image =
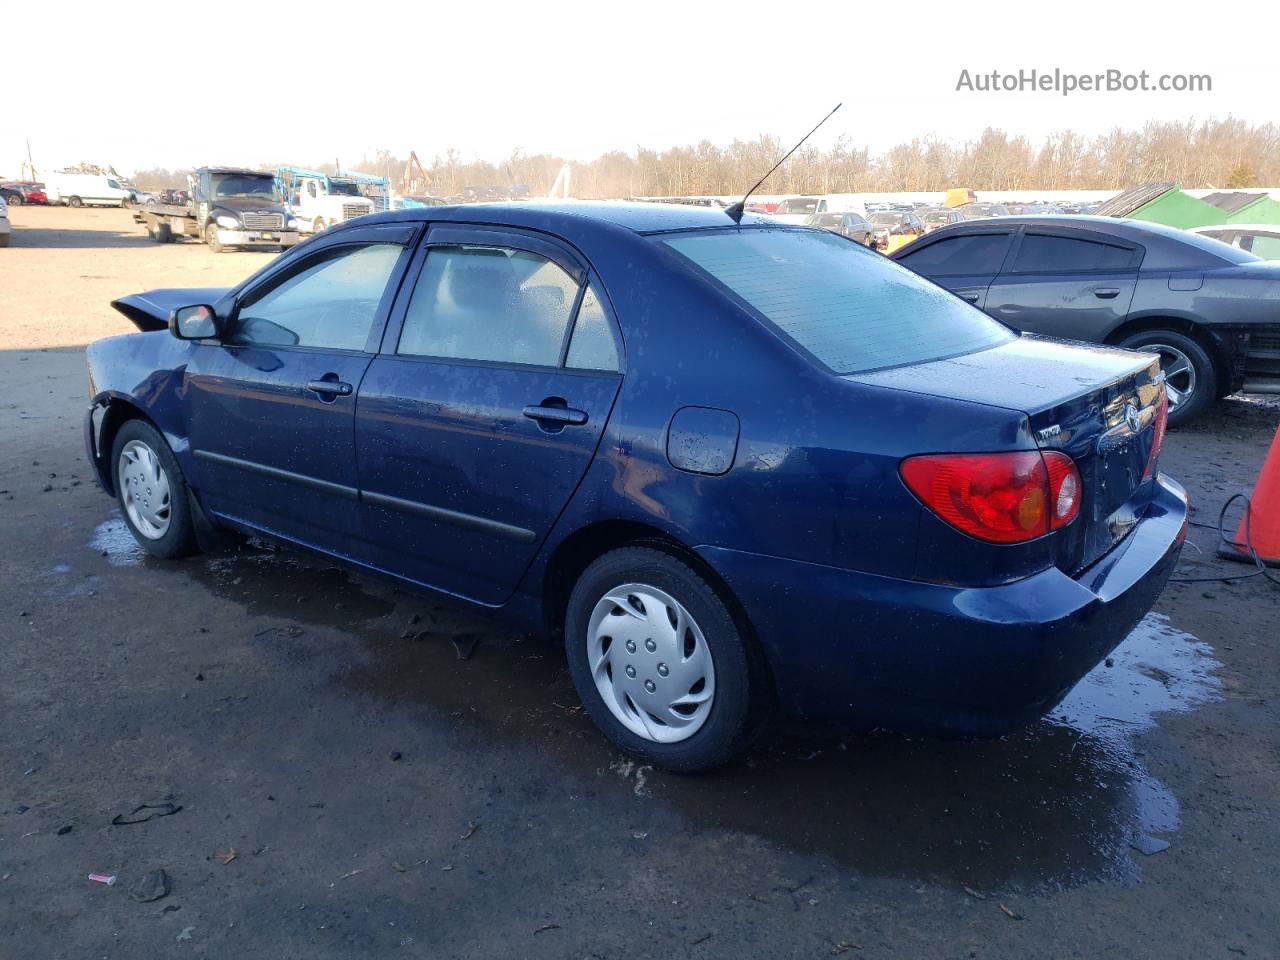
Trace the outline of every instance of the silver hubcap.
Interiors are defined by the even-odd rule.
[[[170,483],[157,455],[147,444],[133,439],[123,446],[118,466],[119,487],[125,512],[135,529],[149,539],[159,539],[165,535],[171,522],[171,494]]]
[[[1188,356],[1177,348],[1165,344],[1153,343],[1138,348],[1159,354],[1161,369],[1165,376],[1170,408],[1175,408],[1190,399],[1196,388],[1197,381],[1195,368]]]
[[[693,617],[679,602],[664,592],[645,584],[625,583],[608,592],[595,604],[588,626],[588,662],[599,694],[615,718],[634,734],[652,742],[669,743],[683,741],[699,731],[712,709],[715,690],[714,666],[708,644]]]

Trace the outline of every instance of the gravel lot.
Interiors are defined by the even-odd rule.
[[[830,730],[784,729],[732,767],[704,777],[676,777],[637,766],[609,748],[582,715],[557,648],[497,630],[473,614],[298,554],[256,543],[236,554],[164,564],[142,557],[86,469],[81,437],[87,341],[133,329],[107,306],[112,297],[153,287],[231,284],[266,262],[266,255],[151,243],[121,210],[13,208],[14,241],[0,261],[0,645],[0,959],[110,957],[513,957],[1218,958],[1280,956],[1280,806],[1279,589],[1260,580],[1169,586],[1152,616],[1050,719],[1015,737],[973,743]],[[1170,434],[1163,466],[1190,488],[1198,519],[1212,521],[1225,497],[1252,484],[1280,417],[1280,403],[1233,397],[1193,427]],[[1245,573],[1214,558],[1212,530],[1193,529],[1180,576]],[[130,897],[138,878],[162,867],[172,891],[149,903]],[[124,826],[111,821],[145,803],[180,805],[179,812]],[[119,877],[114,887],[88,880],[90,872]]]

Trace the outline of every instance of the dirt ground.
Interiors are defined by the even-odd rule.
[[[1015,737],[966,743],[834,730],[781,729],[748,756],[711,776],[676,777],[638,766],[611,749],[582,715],[559,651],[431,598],[260,543],[229,555],[165,563],[142,557],[86,468],[82,440],[85,342],[132,329],[107,306],[112,297],[155,287],[230,284],[267,261],[263,253],[212,254],[198,244],[152,245],[123,211],[13,208],[14,246],[0,253],[0,752],[0,960],[169,957],[926,958],[1280,958],[1280,724],[1280,588],[1258,580],[1169,586],[1144,624],[1048,719]],[[1251,485],[1280,418],[1280,404],[1232,397],[1193,427],[1170,434],[1162,466],[1190,488],[1198,520],[1213,521],[1224,498]],[[1246,573],[1214,558],[1212,530],[1193,528],[1179,576]],[[154,869],[167,871],[171,892],[147,903],[130,896],[136,882]],[[178,812],[123,826],[111,821],[145,803],[180,805]],[[118,877],[113,887],[88,880],[91,873]]]

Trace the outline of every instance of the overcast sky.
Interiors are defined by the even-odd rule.
[[[466,158],[502,159],[515,147],[588,160],[609,149],[662,148],[706,138],[719,144],[769,131],[791,142],[841,100],[845,105],[815,140],[826,145],[842,134],[875,150],[918,136],[964,142],[990,124],[1034,139],[1067,127],[1088,134],[1155,120],[1236,116],[1255,122],[1277,121],[1275,64],[1258,56],[1244,56],[1221,34],[1280,37],[1280,4],[1223,5],[1223,21],[1182,19],[1177,7],[1130,12],[1116,3],[957,3],[938,8],[921,4],[666,2],[624,0],[454,3],[432,1],[300,5],[230,2],[183,5],[145,0],[66,0],[57,6],[55,33],[46,12],[30,11],[5,45],[6,109],[0,124],[0,176],[16,176],[29,138],[36,165],[44,171],[81,160],[133,169],[221,164],[355,162],[382,146],[401,156],[414,148],[426,162],[452,145]],[[1211,93],[957,93],[959,74],[1031,69],[1085,73],[1107,70],[1211,75]]]

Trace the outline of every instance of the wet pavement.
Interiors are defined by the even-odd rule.
[[[1280,957],[1277,911],[1280,750],[1274,647],[1280,592],[1255,581],[1171,586],[1135,632],[1045,720],[1012,737],[967,742],[781,725],[745,757],[712,774],[681,778],[636,764],[609,747],[584,716],[555,645],[495,629],[484,616],[305,555],[252,540],[233,552],[166,564],[141,553],[109,501],[85,483],[73,406],[77,359],[36,355],[29,378],[67,380],[66,427],[14,434],[22,462],[41,466],[0,473],[0,518],[10,549],[0,562],[0,957],[135,957],[187,951],[206,956],[871,957]],[[1174,432],[1165,466],[1189,484],[1203,520],[1256,472],[1261,445],[1280,417],[1265,404],[1230,404],[1202,430]],[[173,892],[152,905],[131,901],[124,888],[158,867],[172,880]],[[1194,529],[1182,574],[1219,571],[1209,530]],[[136,826],[111,826],[113,815],[168,797],[183,811]],[[110,889],[85,878],[102,870],[122,878]]]
[[[1212,648],[1152,612],[1106,662],[1095,668],[1049,717],[1021,733],[986,742],[910,737],[883,731],[839,732],[821,738],[794,724],[724,770],[693,778],[646,771],[638,789],[694,828],[745,833],[886,877],[917,878],[982,890],[1062,888],[1098,880],[1132,884],[1142,876],[1138,857],[1167,847],[1180,823],[1177,798],[1146,768],[1133,740],[1167,712],[1189,712],[1221,695]],[[479,732],[535,747],[580,777],[591,777],[604,754],[582,748],[581,740],[599,738],[580,708],[562,657],[554,649],[489,627],[485,617],[446,601],[418,602],[410,621],[396,617],[400,591],[388,584],[264,541],[253,540],[223,555],[186,561],[186,572],[196,584],[258,616],[287,619],[294,625],[265,627],[254,635],[267,657],[287,663],[308,657],[307,626],[342,631],[364,647],[365,657],[334,675],[333,682],[392,702],[420,704],[437,716],[459,717],[478,702],[487,704]],[[99,525],[89,543],[114,565],[165,566],[142,552],[117,515]]]

